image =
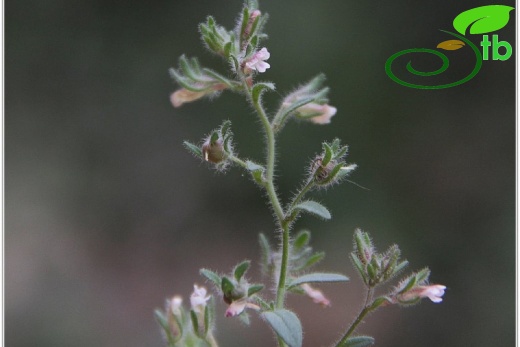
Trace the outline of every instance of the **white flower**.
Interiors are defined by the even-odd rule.
[[[267,70],[266,69],[270,68],[270,64],[266,63],[265,60],[269,60],[270,54],[265,47],[259,51],[254,54],[245,64],[246,67],[250,70],[256,70],[261,73],[265,72]]]
[[[210,298],[209,294],[207,297],[207,292],[206,288],[202,287],[198,287],[197,285],[194,285],[194,290],[191,296],[190,295],[190,300],[191,306],[194,311],[198,313],[203,313],[206,305],[206,303]]]
[[[234,301],[232,302],[226,311],[225,314],[226,317],[233,317],[238,315],[242,313],[245,309],[246,308],[250,308],[258,311],[260,308],[259,306],[248,302],[247,299],[239,299],[241,300]]]
[[[432,302],[437,303],[442,302],[442,297],[445,292],[446,286],[437,284],[435,285],[421,286],[417,286],[406,292],[399,295],[398,296],[399,301],[407,302],[415,300],[419,298],[429,298]]]
[[[310,286],[309,284],[305,283],[300,286],[305,292],[313,301],[314,303],[319,304],[325,307],[330,305],[330,300],[327,299],[324,295],[321,290],[316,289]]]
[[[327,104],[322,105],[315,103],[310,103],[301,107],[296,110],[298,118],[308,119],[314,123],[319,124],[328,124],[331,122],[331,118],[336,114],[337,110],[336,108]]]

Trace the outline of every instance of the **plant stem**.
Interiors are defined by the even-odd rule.
[[[275,213],[281,228],[281,224],[284,218],[284,214],[275,189],[273,179],[274,181],[275,155],[275,137],[268,118],[259,100],[255,102],[252,95],[251,90],[246,81],[244,76],[241,76],[242,78],[244,89],[248,97],[258,114],[264,128],[264,131],[266,135],[267,155],[266,170],[266,190],[272,207]]]
[[[276,300],[276,309],[283,309],[284,304],[286,289],[286,282],[289,252],[289,225],[285,220],[285,216],[274,185],[274,176],[276,148],[275,137],[273,129],[259,99],[255,101],[252,95],[251,89],[248,85],[244,76],[240,76],[248,98],[257,112],[263,126],[266,137],[267,154],[265,188],[269,198],[272,207],[277,218],[277,221],[282,232],[282,258],[280,266],[280,274],[277,291]],[[278,336],[278,343],[280,347],[285,347],[287,346],[283,340]]]
[[[288,223],[284,222],[282,228],[282,257],[280,267],[280,272],[277,291],[276,300],[276,308],[281,310],[284,306],[285,295],[286,289],[286,282],[288,262],[289,252],[289,228]]]
[[[336,345],[336,347],[340,347],[345,345],[348,339],[367,314],[374,309],[371,303],[369,306],[369,303],[372,299],[373,292],[373,288],[369,288],[367,292],[367,294],[363,308],[359,314],[341,339]]]

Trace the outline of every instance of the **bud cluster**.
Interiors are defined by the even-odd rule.
[[[346,155],[348,150],[348,146],[340,146],[340,139],[336,139],[331,143],[323,143],[323,152],[312,161],[309,170],[311,179],[319,186],[325,187],[338,182],[347,177],[357,166],[356,164],[346,164],[343,159]]]
[[[231,126],[231,122],[227,120],[217,129],[211,131],[209,135],[204,138],[201,146],[197,146],[187,141],[184,142],[186,148],[196,156],[207,162],[212,163],[217,170],[224,171],[230,162],[229,158],[233,156],[233,147],[232,140],[233,134],[230,128]]]
[[[392,278],[408,265],[407,261],[400,261],[400,257],[401,253],[397,245],[393,245],[384,253],[377,253],[368,234],[357,228],[354,235],[354,245],[355,251],[351,253],[351,259],[355,267],[366,285],[372,288],[382,283],[386,282]]]
[[[180,347],[187,346],[188,342],[192,347],[207,347],[213,339],[212,333],[214,322],[214,303],[211,296],[207,295],[206,288],[194,285],[194,290],[190,297],[191,310],[187,311],[182,305],[182,297],[176,296],[166,301],[164,312],[160,310],[155,310],[155,316],[162,328],[164,337],[170,347],[176,346]]]
[[[442,302],[442,297],[444,294],[446,286],[437,284],[432,285],[428,285],[428,280],[430,273],[430,269],[426,268],[418,272],[414,273],[400,281],[391,295],[389,295],[388,300],[392,303],[397,303],[401,305],[413,305],[419,302],[423,298],[429,298],[432,302],[437,303]]]
[[[260,307],[254,303],[258,297],[255,295],[265,287],[261,284],[250,284],[244,276],[250,266],[250,261],[244,261],[235,266],[235,267],[229,276],[222,276],[214,272],[207,269],[203,269],[199,272],[214,284],[217,289],[221,294],[225,303],[229,305],[224,316],[229,317],[237,316],[243,314],[246,308],[257,310],[260,310]],[[245,321],[248,317],[244,314]]]

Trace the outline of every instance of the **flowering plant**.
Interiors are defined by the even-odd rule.
[[[300,347],[303,342],[303,329],[297,314],[286,306],[286,297],[290,294],[308,295],[318,305],[330,306],[330,301],[317,286],[321,283],[345,282],[350,279],[343,274],[311,271],[312,267],[324,258],[324,252],[314,252],[310,244],[311,233],[307,231],[293,232],[294,225],[300,214],[307,213],[326,220],[332,218],[329,210],[321,204],[307,197],[309,193],[344,181],[356,169],[356,165],[345,162],[348,149],[337,139],[322,144],[322,151],[309,164],[306,177],[298,191],[289,202],[283,205],[277,192],[274,177],[276,161],[276,140],[286,124],[295,118],[318,124],[328,124],[337,111],[335,107],[329,105],[327,97],[329,89],[323,86],[325,79],[323,75],[318,75],[283,98],[277,111],[273,113],[267,112],[262,102],[263,93],[276,90],[274,83],[257,81],[257,75],[269,69],[270,51],[260,43],[267,38],[263,31],[268,16],[261,12],[256,1],[250,0],[245,3],[234,30],[228,31],[210,16],[200,27],[202,39],[208,50],[229,63],[231,77],[227,77],[210,69],[202,68],[197,59],[183,56],[179,59],[179,68],[170,70],[171,77],[182,87],[170,96],[174,108],[205,97],[213,97],[224,91],[231,91],[243,95],[255,111],[265,133],[266,157],[264,162],[250,160],[239,156],[235,149],[230,121],[224,121],[220,127],[211,131],[198,145],[187,141],[183,144],[191,153],[219,171],[235,166],[245,170],[251,178],[267,195],[269,205],[275,215],[275,232],[282,241],[278,250],[274,248],[265,234],[259,234],[263,273],[271,278],[275,293],[274,297],[264,290],[269,284],[253,283],[245,276],[252,263],[248,260],[238,263],[229,274],[202,268],[199,273],[215,288],[215,296],[208,295],[206,288],[195,285],[190,299],[191,309],[185,309],[178,295],[167,301],[165,311],[157,310],[156,317],[162,329],[168,346],[219,346],[215,337],[215,297],[221,298],[226,305],[224,317],[237,317],[248,323],[249,311],[257,314],[271,327],[279,346]],[[368,313],[387,305],[413,305],[425,297],[436,303],[441,302],[446,286],[428,283],[430,272],[427,268],[405,277],[393,288],[376,296],[376,287],[390,283],[409,263],[402,259],[398,245],[392,245],[386,252],[378,253],[369,235],[359,229],[354,232],[354,248],[350,258],[366,288],[366,298],[358,315],[333,345],[337,347],[355,346],[360,347],[374,344],[374,338],[354,334],[358,326]]]

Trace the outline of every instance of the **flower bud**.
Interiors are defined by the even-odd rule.
[[[309,120],[316,124],[328,124],[331,122],[331,118],[336,114],[337,110],[336,108],[326,104],[309,103],[301,107],[296,110],[296,117],[302,119]]]
[[[176,91],[170,95],[170,101],[175,108],[177,108],[181,106],[185,103],[193,102],[205,96],[213,94],[218,92],[227,88],[225,84],[221,83],[217,83],[212,85],[207,89],[200,91],[194,91],[183,88]]]
[[[167,315],[167,319],[170,333],[175,340],[179,339],[182,335],[182,328],[180,324],[182,320],[182,298],[179,296],[174,296],[172,299],[167,301],[167,310],[166,308]]]
[[[226,155],[223,144],[223,140],[220,138],[216,140],[213,144],[210,137],[202,144],[202,151],[205,162],[206,161],[217,164],[225,160]]]
[[[331,178],[330,176],[334,169],[338,163],[334,160],[329,161],[326,165],[323,165],[323,156],[317,156],[312,163],[311,167],[311,171],[317,183],[323,183],[327,181]]]
[[[324,307],[326,307],[331,306],[330,301],[330,300],[325,297],[322,291],[314,288],[310,285],[307,283],[305,283],[300,286],[308,296],[312,299],[314,303],[319,304]]]
[[[396,298],[398,302],[403,304],[414,303],[420,299],[428,297],[432,302],[437,303],[442,302],[442,297],[445,292],[446,286],[437,284],[433,285],[417,286],[403,293],[396,295]]]

